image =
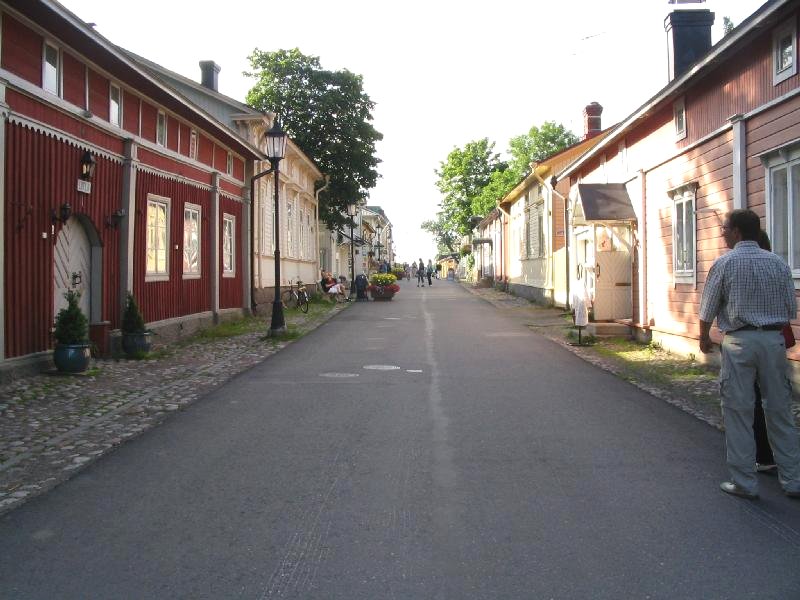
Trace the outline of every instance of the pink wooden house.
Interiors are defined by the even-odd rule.
[[[669,83],[615,128],[602,141],[559,175],[570,180],[572,287],[582,287],[593,302],[595,320],[626,322],[639,334],[685,353],[697,353],[699,301],[710,264],[726,250],[720,232],[725,213],[743,206],[757,211],[773,242],[774,250],[790,264],[800,287],[800,80],[797,73],[799,0],[769,1],[712,48],[710,28],[715,16],[707,10],[676,10],[665,19],[669,51]],[[800,357],[797,347],[789,353],[795,361]]]
[[[150,75],[91,27],[53,0],[12,0],[0,2],[0,201],[2,220],[0,236],[4,256],[0,282],[0,372],[47,360],[52,346],[51,329],[67,288],[81,291],[82,308],[90,321],[91,337],[102,350],[108,347],[111,333],[120,326],[121,308],[127,291],[135,293],[149,327],[175,332],[188,331],[197,325],[249,309],[248,245],[249,216],[245,207],[246,169],[261,153],[214,118]]]

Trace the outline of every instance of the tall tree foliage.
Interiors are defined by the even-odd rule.
[[[319,57],[305,55],[296,49],[268,52],[257,49],[248,57],[252,70],[244,74],[257,80],[247,95],[247,103],[258,110],[276,112],[282,120],[282,125],[292,139],[330,178],[330,185],[320,196],[320,218],[333,227],[343,224],[342,214],[348,203],[364,201],[379,178],[377,167],[380,162],[376,155],[376,143],[384,137],[372,126],[374,103],[364,91],[362,77],[347,70],[331,71],[322,68]]]
[[[527,133],[513,138],[509,142],[510,161],[504,163],[494,151],[494,143],[486,138],[468,143],[463,149],[455,148],[436,172],[439,177],[437,184],[443,196],[437,218],[423,223],[422,228],[433,235],[440,250],[453,252],[458,237],[469,232],[472,226],[469,220],[471,216],[485,216],[523,179],[530,173],[531,163],[542,160],[576,143],[579,139],[563,125],[548,120],[539,127],[533,125]]]

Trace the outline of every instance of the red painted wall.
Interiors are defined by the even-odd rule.
[[[168,116],[167,119],[167,148],[176,152],[178,152],[178,134],[179,124],[177,120]]]
[[[210,265],[208,261],[210,254],[210,191],[143,171],[138,171],[137,179],[135,228],[134,289],[146,321],[151,322],[210,310]],[[145,282],[146,260],[146,227],[147,197],[150,192],[171,199],[170,229],[169,280],[161,282]],[[183,207],[186,202],[201,205],[202,209],[201,267],[202,275],[199,280],[184,280],[182,274],[183,228]]]
[[[245,168],[244,161],[238,158],[234,158],[234,167],[233,176],[240,181],[244,181],[244,172]]]
[[[42,60],[43,38],[39,35],[7,14],[2,13],[2,67],[30,82],[42,86]]]
[[[115,294],[119,286],[118,269],[118,230],[104,227],[105,218],[118,208],[121,195],[122,165],[99,156],[90,195],[78,193],[76,187],[80,171],[79,162],[84,151],[55,138],[41,134],[17,124],[9,123],[7,127],[6,166],[5,246],[4,255],[6,274],[6,356],[13,357],[46,350],[51,347],[50,331],[53,321],[53,250],[56,236],[51,235],[51,210],[68,201],[74,212],[86,215],[97,231],[103,245],[102,319],[112,321],[112,327],[119,327],[119,309]],[[55,235],[60,230],[60,224],[55,225]]]
[[[135,95],[125,90],[123,93],[123,128],[129,132],[138,135],[139,133],[139,115],[140,99]]]
[[[109,121],[110,105],[110,99],[109,80],[106,78],[90,69],[89,72],[89,110],[96,116],[106,121]]]
[[[214,143],[208,138],[198,133],[199,140],[198,143],[198,160],[203,163],[212,167]]]
[[[225,149],[219,146],[214,146],[214,163],[213,165],[216,170],[222,173],[226,173],[227,163],[227,157],[228,153]]]
[[[63,99],[82,109],[86,107],[86,70],[83,63],[68,53],[63,53]]]
[[[157,117],[158,111],[153,105],[142,100],[141,107],[141,131],[140,135],[145,139],[152,142],[156,142]]]
[[[225,197],[220,197],[220,211],[235,216],[236,229],[235,234],[235,277],[222,277],[220,283],[220,308],[238,308],[243,306],[242,276],[243,258],[243,240],[242,203]],[[222,273],[222,229],[220,229],[220,245],[219,249],[220,263],[220,273]],[[223,219],[220,214],[220,227],[222,227]]]

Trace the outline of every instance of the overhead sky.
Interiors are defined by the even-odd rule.
[[[214,60],[221,66],[219,91],[242,101],[254,81],[241,74],[250,68],[246,57],[255,49],[268,50],[297,47],[306,54],[319,56],[324,68],[348,70],[363,75],[365,92],[376,102],[374,125],[385,137],[378,147],[380,179],[368,203],[382,206],[392,222],[399,261],[433,257],[436,250],[430,235],[419,229],[423,220],[434,218],[440,198],[434,171],[453,148],[484,137],[496,142],[496,150],[505,154],[509,139],[551,119],[582,135],[582,108],[593,100],[603,105],[603,127],[622,120],[667,84],[667,40],[663,22],[672,5],[665,0],[551,0],[409,0],[383,3],[372,0],[295,0],[269,4],[253,0],[228,0],[217,5],[179,0],[138,0],[134,5],[120,0],[61,0],[63,4],[112,42],[190,78],[199,80],[199,60]],[[722,38],[722,16],[729,16],[737,25],[764,3],[760,0],[709,0],[705,6],[716,13],[712,43]]]

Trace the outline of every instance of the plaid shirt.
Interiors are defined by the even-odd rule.
[[[797,310],[797,304],[791,271],[786,263],[777,255],[761,249],[755,241],[741,241],[729,252],[716,260],[709,271],[702,295],[699,318],[710,323],[716,316],[718,328],[724,332],[733,331],[747,325],[758,326],[786,323],[795,318]]]

